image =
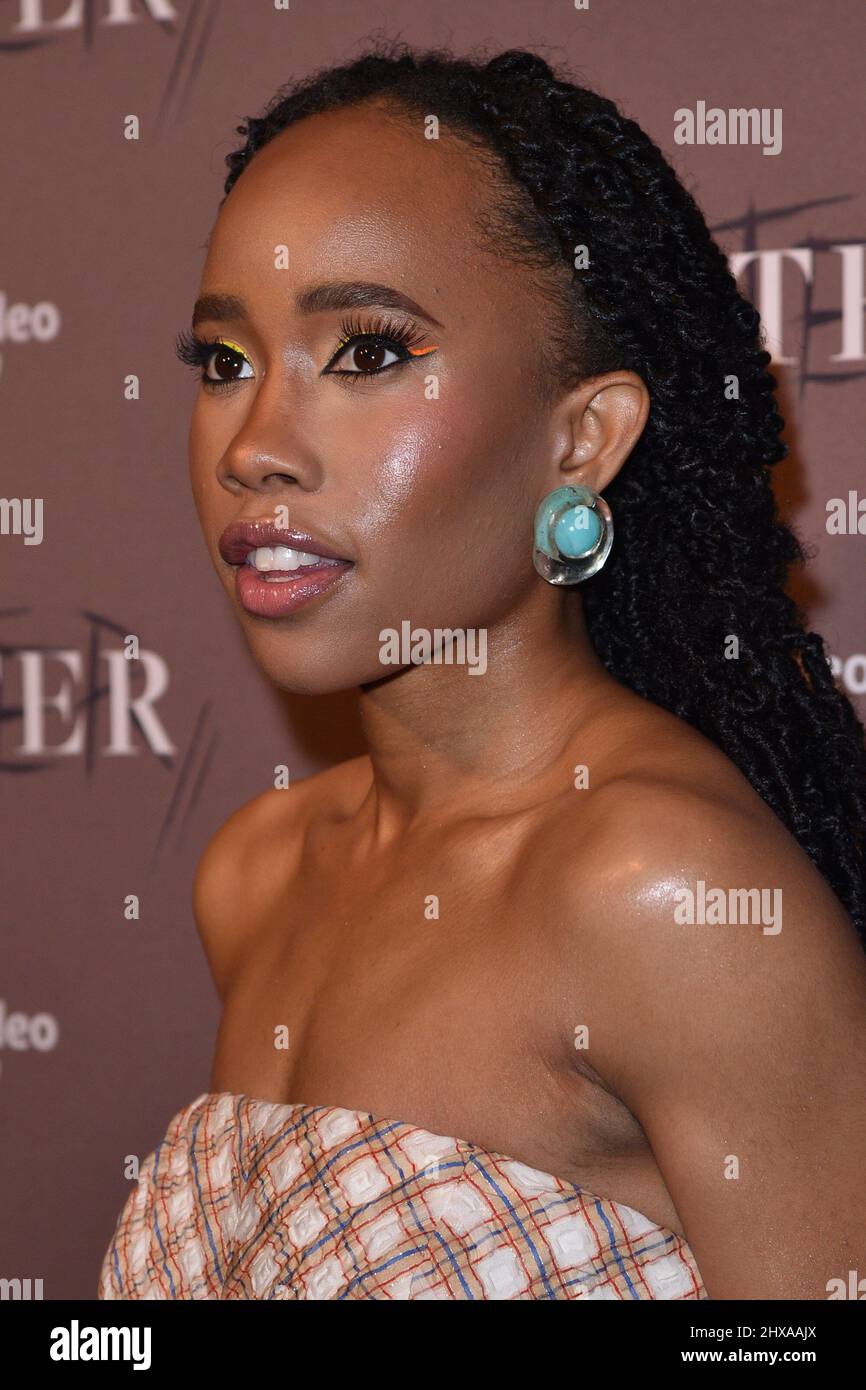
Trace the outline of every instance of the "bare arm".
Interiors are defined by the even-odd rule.
[[[606,1015],[593,1060],[642,1124],[712,1299],[827,1299],[832,1280],[847,1280],[850,1269],[866,1272],[866,958],[849,919],[819,874],[779,824],[712,807],[702,799],[656,811],[651,831],[642,828],[601,891],[630,906],[627,923],[608,934],[611,976],[617,979],[615,1010]],[[723,888],[729,917],[735,901],[741,921],[715,924],[676,920],[689,910],[688,890]],[[779,891],[765,898],[763,919],[750,925],[745,900],[731,898],[727,890],[753,888]]]
[[[214,834],[199,861],[193,883],[193,909],[197,928],[219,996],[224,1001],[230,980],[257,928],[264,918],[281,886],[281,881],[273,866],[288,855],[291,846],[281,846],[289,805],[288,792],[269,790],[241,807]]]

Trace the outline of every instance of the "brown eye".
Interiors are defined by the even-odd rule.
[[[227,384],[233,381],[252,378],[253,374],[249,363],[239,350],[221,343],[211,354],[205,369],[204,380],[216,384]],[[250,369],[245,378],[242,374],[244,366]]]
[[[374,374],[405,359],[380,340],[365,340],[346,344],[334,360],[334,364],[342,362],[344,365],[337,367],[336,372],[352,375],[363,374]]]
[[[368,371],[378,370],[384,364],[384,360],[387,355],[387,350],[382,344],[367,343],[356,346],[348,357],[357,370]]]

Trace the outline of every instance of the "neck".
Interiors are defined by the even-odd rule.
[[[570,770],[562,765],[566,748],[609,695],[613,681],[591,647],[579,596],[549,589],[541,591],[520,610],[487,631],[487,664],[483,673],[471,674],[469,665],[415,664],[361,689],[361,717],[374,776],[365,803],[373,811],[375,840],[382,846],[424,823],[439,825],[476,814],[500,814],[521,809],[566,786]]]

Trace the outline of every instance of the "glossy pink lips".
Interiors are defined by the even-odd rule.
[[[353,562],[338,555],[330,546],[307,533],[281,527],[269,519],[232,522],[220,536],[219,551],[224,561],[236,568],[236,595],[240,604],[248,612],[259,617],[276,618],[294,613],[314,598],[330,589],[353,566]],[[295,570],[274,569],[260,572],[247,562],[247,555],[260,548],[274,548],[279,545],[321,557],[321,563],[305,565]]]

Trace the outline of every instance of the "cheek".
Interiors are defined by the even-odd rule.
[[[196,406],[191,417],[188,439],[188,459],[190,484],[197,513],[210,551],[216,557],[216,539],[226,524],[237,513],[237,501],[219,483],[216,471],[216,462],[222,455],[227,441],[215,432],[213,425],[206,423],[206,414]]]
[[[371,573],[410,575],[417,593],[452,594],[459,583],[484,588],[497,582],[496,571],[526,568],[519,563],[521,548],[531,557],[531,525],[532,469],[524,447],[508,419],[480,413],[475,405],[460,408],[431,400],[427,417],[404,429],[396,440],[391,435],[384,458],[370,457],[369,488],[359,489],[356,514]]]
[[[234,419],[224,410],[214,410],[210,401],[203,398],[200,392],[191,413],[188,440],[189,455],[191,470],[203,478],[213,475],[215,462],[222,455],[234,432],[242,422],[242,417]]]
[[[212,445],[208,437],[208,431],[204,428],[200,411],[197,406],[193,411],[190,423],[188,438],[188,457],[190,482],[196,507],[201,519],[204,520],[203,509],[207,506],[208,498],[213,496],[214,475]]]

